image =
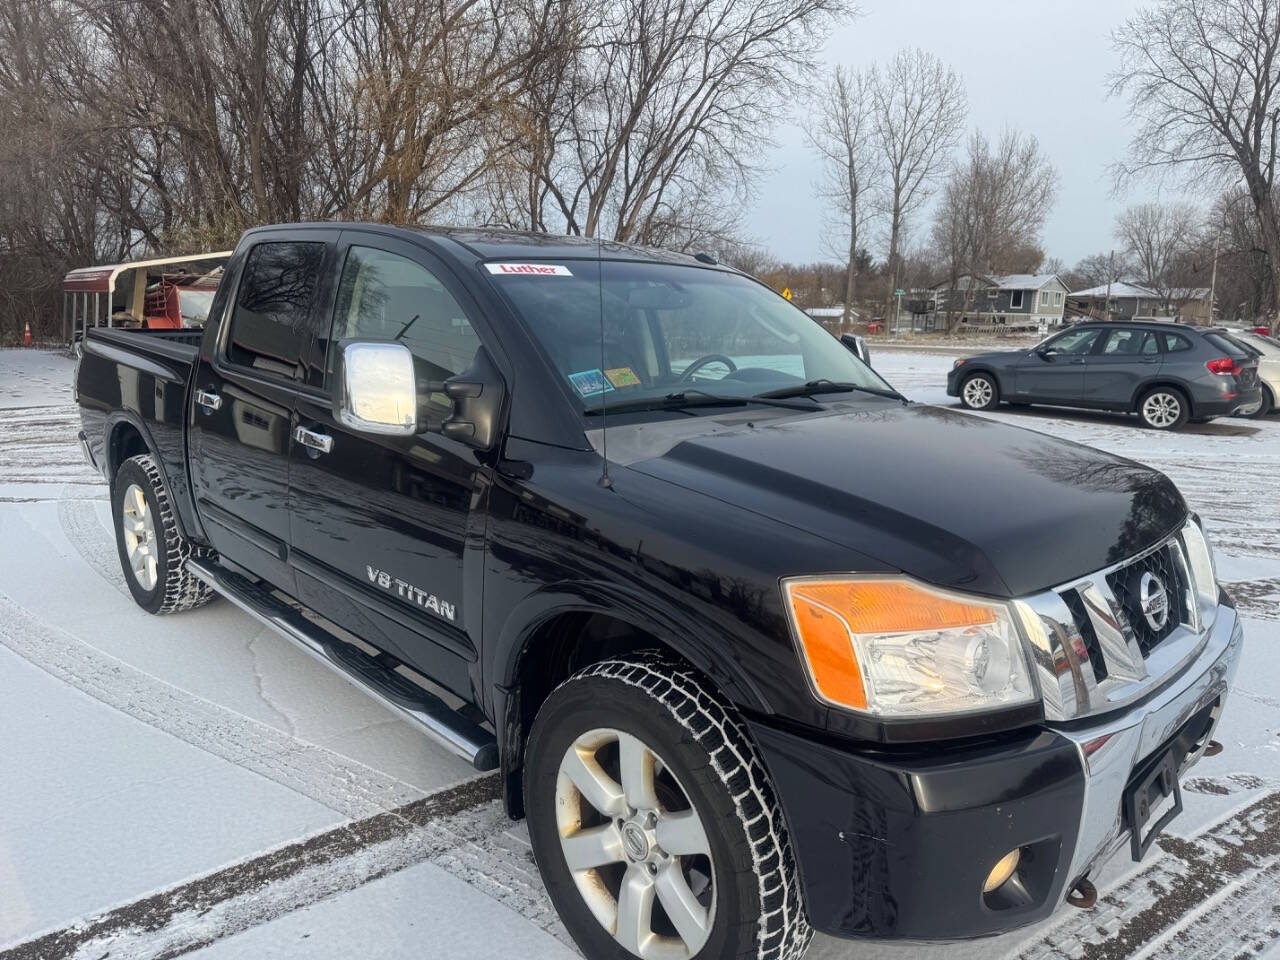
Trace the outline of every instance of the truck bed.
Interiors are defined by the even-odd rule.
[[[83,339],[76,374],[76,396],[80,407],[84,444],[94,464],[109,481],[119,463],[133,455],[151,450],[167,482],[181,522],[186,530],[195,522],[185,463],[186,390],[199,350],[201,330],[142,330],[91,328]]]

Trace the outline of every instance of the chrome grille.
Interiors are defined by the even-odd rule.
[[[1143,658],[1147,657],[1154,647],[1171,635],[1177,627],[1184,624],[1193,608],[1191,586],[1185,572],[1186,566],[1179,543],[1173,540],[1144,557],[1106,575],[1106,580],[1129,627],[1133,631]],[[1161,586],[1164,595],[1163,624],[1158,618],[1154,622],[1143,605],[1142,584],[1148,576]]]
[[[1154,547],[1109,568],[1017,602],[1030,637],[1047,720],[1067,720],[1105,712],[1142,697],[1173,675],[1202,648],[1212,610],[1202,608],[1188,561],[1186,544],[1180,531]]]

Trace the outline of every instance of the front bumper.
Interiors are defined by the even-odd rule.
[[[1135,706],[1103,717],[927,752],[859,751],[755,722],[748,723],[775,783],[798,864],[811,923],[824,933],[848,937],[950,940],[995,934],[1043,919],[1059,907],[1071,888],[1129,841],[1121,810],[1123,794],[1133,772],[1192,720],[1207,714],[1215,727],[1243,646],[1236,610],[1223,603],[1200,657],[1172,682]],[[1015,896],[983,895],[982,884],[994,864],[1015,847],[1023,850]],[[1213,730],[1211,726],[1180,768],[1180,776],[1198,759]]]

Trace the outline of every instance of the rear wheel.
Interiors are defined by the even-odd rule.
[[[985,373],[975,373],[965,380],[961,389],[961,398],[964,405],[970,409],[981,410],[990,409],[998,404],[998,388],[993,378]]]
[[[787,833],[766,772],[741,726],[689,670],[650,653],[595,664],[559,686],[540,709],[528,744],[525,788],[529,830],[537,863],[562,921],[586,956],[594,958],[798,958],[811,938]]]
[[[194,552],[192,545],[179,534],[168,490],[151,455],[137,455],[121,463],[112,486],[112,502],[118,552],[127,585],[136,602],[149,613],[164,614],[197,607],[209,601],[213,595],[211,589],[187,570],[186,561]]]
[[[1156,387],[1146,392],[1140,399],[1138,405],[1138,414],[1144,425],[1151,429],[1162,430],[1175,430],[1185,425],[1190,416],[1190,406],[1184,395],[1179,390],[1169,387]]]

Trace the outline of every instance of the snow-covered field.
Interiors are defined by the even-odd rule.
[[[492,776],[479,777],[310,659],[223,602],[172,618],[152,618],[136,608],[125,589],[111,536],[105,487],[80,458],[68,360],[52,353],[0,350],[0,730],[0,960],[135,958],[574,957],[542,891],[522,827],[504,820]],[[939,947],[862,945],[819,939],[812,957],[1084,958],[1280,956],[1280,665],[1271,651],[1280,633],[1280,421],[1222,420],[1172,436],[1143,431],[1125,417],[1032,410],[991,413],[997,419],[1096,445],[1156,465],[1174,478],[1210,527],[1222,574],[1247,616],[1245,660],[1220,732],[1224,754],[1204,760],[1184,786],[1186,810],[1141,866],[1119,858],[1097,879],[1103,897],[1094,911],[1065,910],[1041,925],[993,940]],[[951,355],[876,347],[875,366],[913,399],[951,405],[942,388]]]

